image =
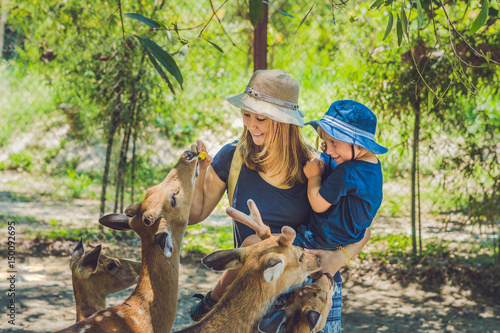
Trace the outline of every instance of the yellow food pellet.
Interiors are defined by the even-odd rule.
[[[203,151],[202,151],[198,153],[198,157],[200,160],[204,160],[206,157],[207,153]]]

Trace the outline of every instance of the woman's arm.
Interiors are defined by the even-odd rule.
[[[188,224],[191,225],[196,224],[204,220],[213,210],[222,197],[227,185],[221,180],[210,166],[213,160],[211,155],[207,154],[204,160],[200,160],[199,165],[200,173],[196,182],[194,192],[192,205],[190,211]],[[198,140],[197,145],[192,145],[192,150],[196,152],[205,151],[206,153],[206,148],[202,141]]]
[[[321,272],[325,273],[329,273],[333,276],[338,270],[348,262],[348,258],[344,252],[340,250],[332,250],[310,249],[305,249],[305,251],[314,254],[320,258],[321,264]],[[361,251],[368,241],[371,235],[371,231],[368,227],[365,232],[364,238],[360,241],[349,245],[343,246],[349,256],[350,259],[354,258],[357,254]]]

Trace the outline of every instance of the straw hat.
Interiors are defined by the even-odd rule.
[[[317,130],[318,126],[322,128],[326,134],[335,139],[344,142],[357,145],[366,149],[375,154],[385,154],[388,149],[376,143],[374,139],[377,123],[377,118],[373,112],[366,106],[358,102],[350,100],[341,100],[333,103],[321,120],[316,120],[310,121],[306,124],[312,126]]]
[[[227,98],[228,102],[237,107],[248,111],[266,116],[278,122],[293,124],[302,127],[305,125],[303,120],[304,114],[299,108],[298,103],[299,89],[300,87],[298,81],[282,70],[273,69],[269,70],[259,70],[255,71],[248,84],[244,93]]]

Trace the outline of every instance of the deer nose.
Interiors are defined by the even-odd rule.
[[[197,156],[197,154],[193,151],[185,151],[184,154],[186,155],[186,159],[188,160],[192,160],[193,158]]]

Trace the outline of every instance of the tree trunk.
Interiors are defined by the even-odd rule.
[[[105,165],[103,176],[102,185],[101,197],[100,210],[100,216],[104,215],[105,210],[106,192],[109,176],[109,172],[113,143],[115,134],[118,127],[118,123],[119,119],[120,111],[118,106],[116,106],[111,119],[109,127],[110,129],[108,137],[108,141],[107,145]],[[118,101],[117,105],[121,104]]]
[[[263,14],[259,21],[255,27],[254,32],[254,41],[253,46],[254,52],[253,56],[254,60],[254,71],[261,69],[267,69],[267,38],[268,16],[268,5],[264,3],[263,6]]]
[[[412,107],[415,114],[413,135],[412,154],[411,182],[411,215],[412,237],[412,254],[414,258],[417,256],[417,242],[416,235],[417,237],[416,222],[416,186],[417,168],[418,158],[417,160],[418,153],[419,141],[420,119],[421,116],[420,101],[418,97],[416,100],[412,102]]]
[[[8,15],[8,5],[10,1],[11,0],[3,0],[2,2],[0,20],[0,60],[3,56],[3,52],[5,36],[5,27]]]
[[[127,124],[126,128],[124,128],[123,138],[121,147],[120,152],[120,156],[119,158],[116,183],[115,202],[114,212],[116,213],[118,210],[118,206],[120,203],[120,208],[119,212],[122,213],[123,211],[123,194],[125,183],[126,164],[127,158],[128,143],[130,136],[130,131],[131,125]]]

